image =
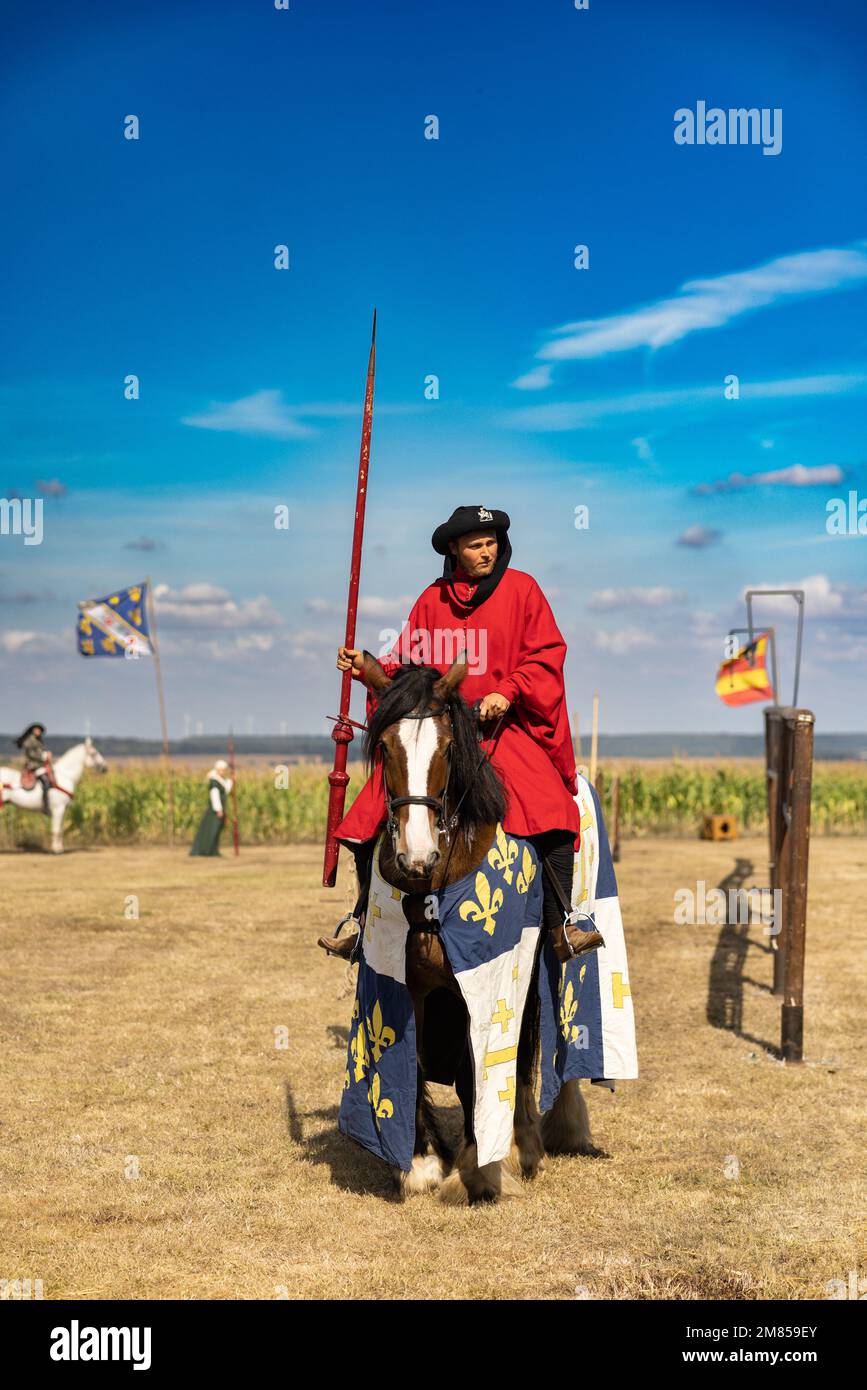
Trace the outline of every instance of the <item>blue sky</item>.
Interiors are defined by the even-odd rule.
[[[586,716],[598,688],[606,731],[759,729],[758,709],[725,710],[712,691],[726,630],[742,621],[744,588],[801,584],[808,592],[803,696],[826,730],[861,728],[867,651],[867,537],[829,537],[825,503],[852,490],[867,499],[863,420],[867,385],[867,213],[861,167],[867,115],[861,72],[867,17],[856,3],[608,3],[392,4],[212,4],[19,8],[7,18],[0,140],[9,200],[0,233],[6,349],[0,388],[0,496],[44,497],[44,543],[0,535],[0,728],[42,718],[56,731],[157,732],[151,674],[138,663],[84,662],[74,651],[75,603],[152,573],[156,585],[171,729],[321,731],[334,705],[371,307],[379,310],[377,394],[359,642],[374,649],[438,569],[428,537],[455,505],[478,502],[510,511],[515,564],[540,579],[569,642],[568,701]],[[675,111],[706,106],[782,109],[782,147],[675,144]],[[290,506],[290,530],[274,531],[274,506]],[[140,400],[123,399],[126,374],[140,377]],[[289,246],[290,269],[274,270],[274,246]],[[126,115],[139,116],[140,139],[123,139]],[[590,507],[590,529],[575,530],[574,510]],[[424,139],[425,117],[439,118],[439,140]],[[589,269],[574,268],[577,244],[589,246]],[[741,397],[727,401],[723,382],[734,373]],[[439,377],[439,400],[424,399],[429,375]]]

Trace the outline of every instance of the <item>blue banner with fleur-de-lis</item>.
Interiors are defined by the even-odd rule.
[[[411,998],[405,983],[378,974],[362,959],[359,964],[357,990],[353,1011],[342,1102],[339,1113],[339,1129],[388,1162],[404,1170],[411,1168],[414,1139],[416,1091],[416,1030]]]
[[[100,599],[86,600],[79,603],[79,615],[76,627],[78,650],[83,657],[100,657],[121,658],[128,655],[138,656],[152,653],[152,643],[149,631],[147,581],[140,584],[119,589]]]
[[[580,847],[575,857],[571,906],[585,917],[576,925],[590,931],[592,922],[604,938],[604,947],[560,965],[547,939],[541,953],[539,971],[541,1062],[541,1110],[546,1111],[552,1107],[564,1082],[585,1077],[597,1082],[636,1078],[638,1074],[634,1021],[625,942],[615,874],[599,797],[588,780],[579,775],[576,802],[580,815]]]
[[[481,1165],[507,1156],[511,1145],[517,1070],[517,1048],[522,1016],[535,963],[542,915],[541,875],[535,852],[527,842],[509,836],[498,826],[494,844],[478,869],[436,895],[440,936],[469,1012],[469,1037],[475,1076],[474,1126]],[[408,925],[403,909],[403,894],[384,882],[374,867],[367,912],[339,1120],[339,1129],[403,1171],[412,1166],[417,1080],[415,1023],[409,991],[405,982],[405,954]]]

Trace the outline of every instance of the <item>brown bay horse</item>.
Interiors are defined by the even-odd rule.
[[[508,1159],[479,1167],[473,1132],[474,1082],[466,1006],[439,934],[429,928],[429,896],[475,871],[491,849],[497,826],[507,813],[503,785],[479,744],[476,718],[459,692],[468,668],[460,659],[444,674],[430,666],[407,666],[390,679],[375,658],[365,651],[363,679],[377,700],[366,730],[365,753],[368,767],[381,756],[388,804],[388,822],[378,846],[378,870],[384,881],[407,895],[403,907],[410,926],[406,949],[406,978],[415,1014],[418,1062],[414,1155],[411,1171],[393,1170],[402,1196],[437,1189],[442,1200],[456,1205],[520,1195],[522,1178],[535,1178],[548,1152],[594,1153],[585,1104],[576,1081],[564,1085],[552,1110],[541,1120],[535,1096],[539,1000],[535,974],[526,1002],[519,1035],[512,1149]],[[464,1138],[456,1154],[441,1131],[428,1091],[428,1079],[453,1081],[463,1112]],[[562,927],[554,935],[554,948],[561,961],[573,953],[563,933],[586,946],[585,933]],[[318,944],[340,956],[348,955],[352,941],[323,937]]]

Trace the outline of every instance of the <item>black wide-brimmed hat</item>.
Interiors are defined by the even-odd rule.
[[[456,508],[449,519],[436,528],[432,536],[432,545],[436,553],[447,555],[449,541],[455,540],[460,536],[471,532],[489,529],[504,533],[508,531],[510,524],[510,519],[507,513],[497,510],[491,510],[481,506],[465,506]]]
[[[36,721],[30,724],[16,741],[16,746],[20,748],[28,737],[38,728],[44,733],[46,732],[46,726],[40,721]]]

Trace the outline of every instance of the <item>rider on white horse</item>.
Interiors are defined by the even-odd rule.
[[[24,757],[25,783],[30,780],[25,774],[32,773],[42,786],[44,814],[49,815],[49,792],[51,785],[51,754],[43,747],[42,739],[46,731],[44,725],[38,722],[30,724],[16,741],[16,746],[22,750]]]
[[[51,765],[47,800],[51,826],[51,851],[58,854],[63,852],[62,826],[66,809],[73,797],[78,783],[87,768],[102,772],[107,770],[105,761],[88,736],[85,741],[72,746]],[[0,766],[0,809],[6,804],[25,810],[44,812],[45,784],[26,786],[24,774],[11,767]],[[45,760],[35,764],[36,750],[32,744],[34,763],[28,763],[34,773],[45,772]],[[17,742],[24,748],[25,738],[33,735],[36,729],[42,730],[44,726],[34,725]],[[41,741],[37,734],[36,746],[41,749]]]

